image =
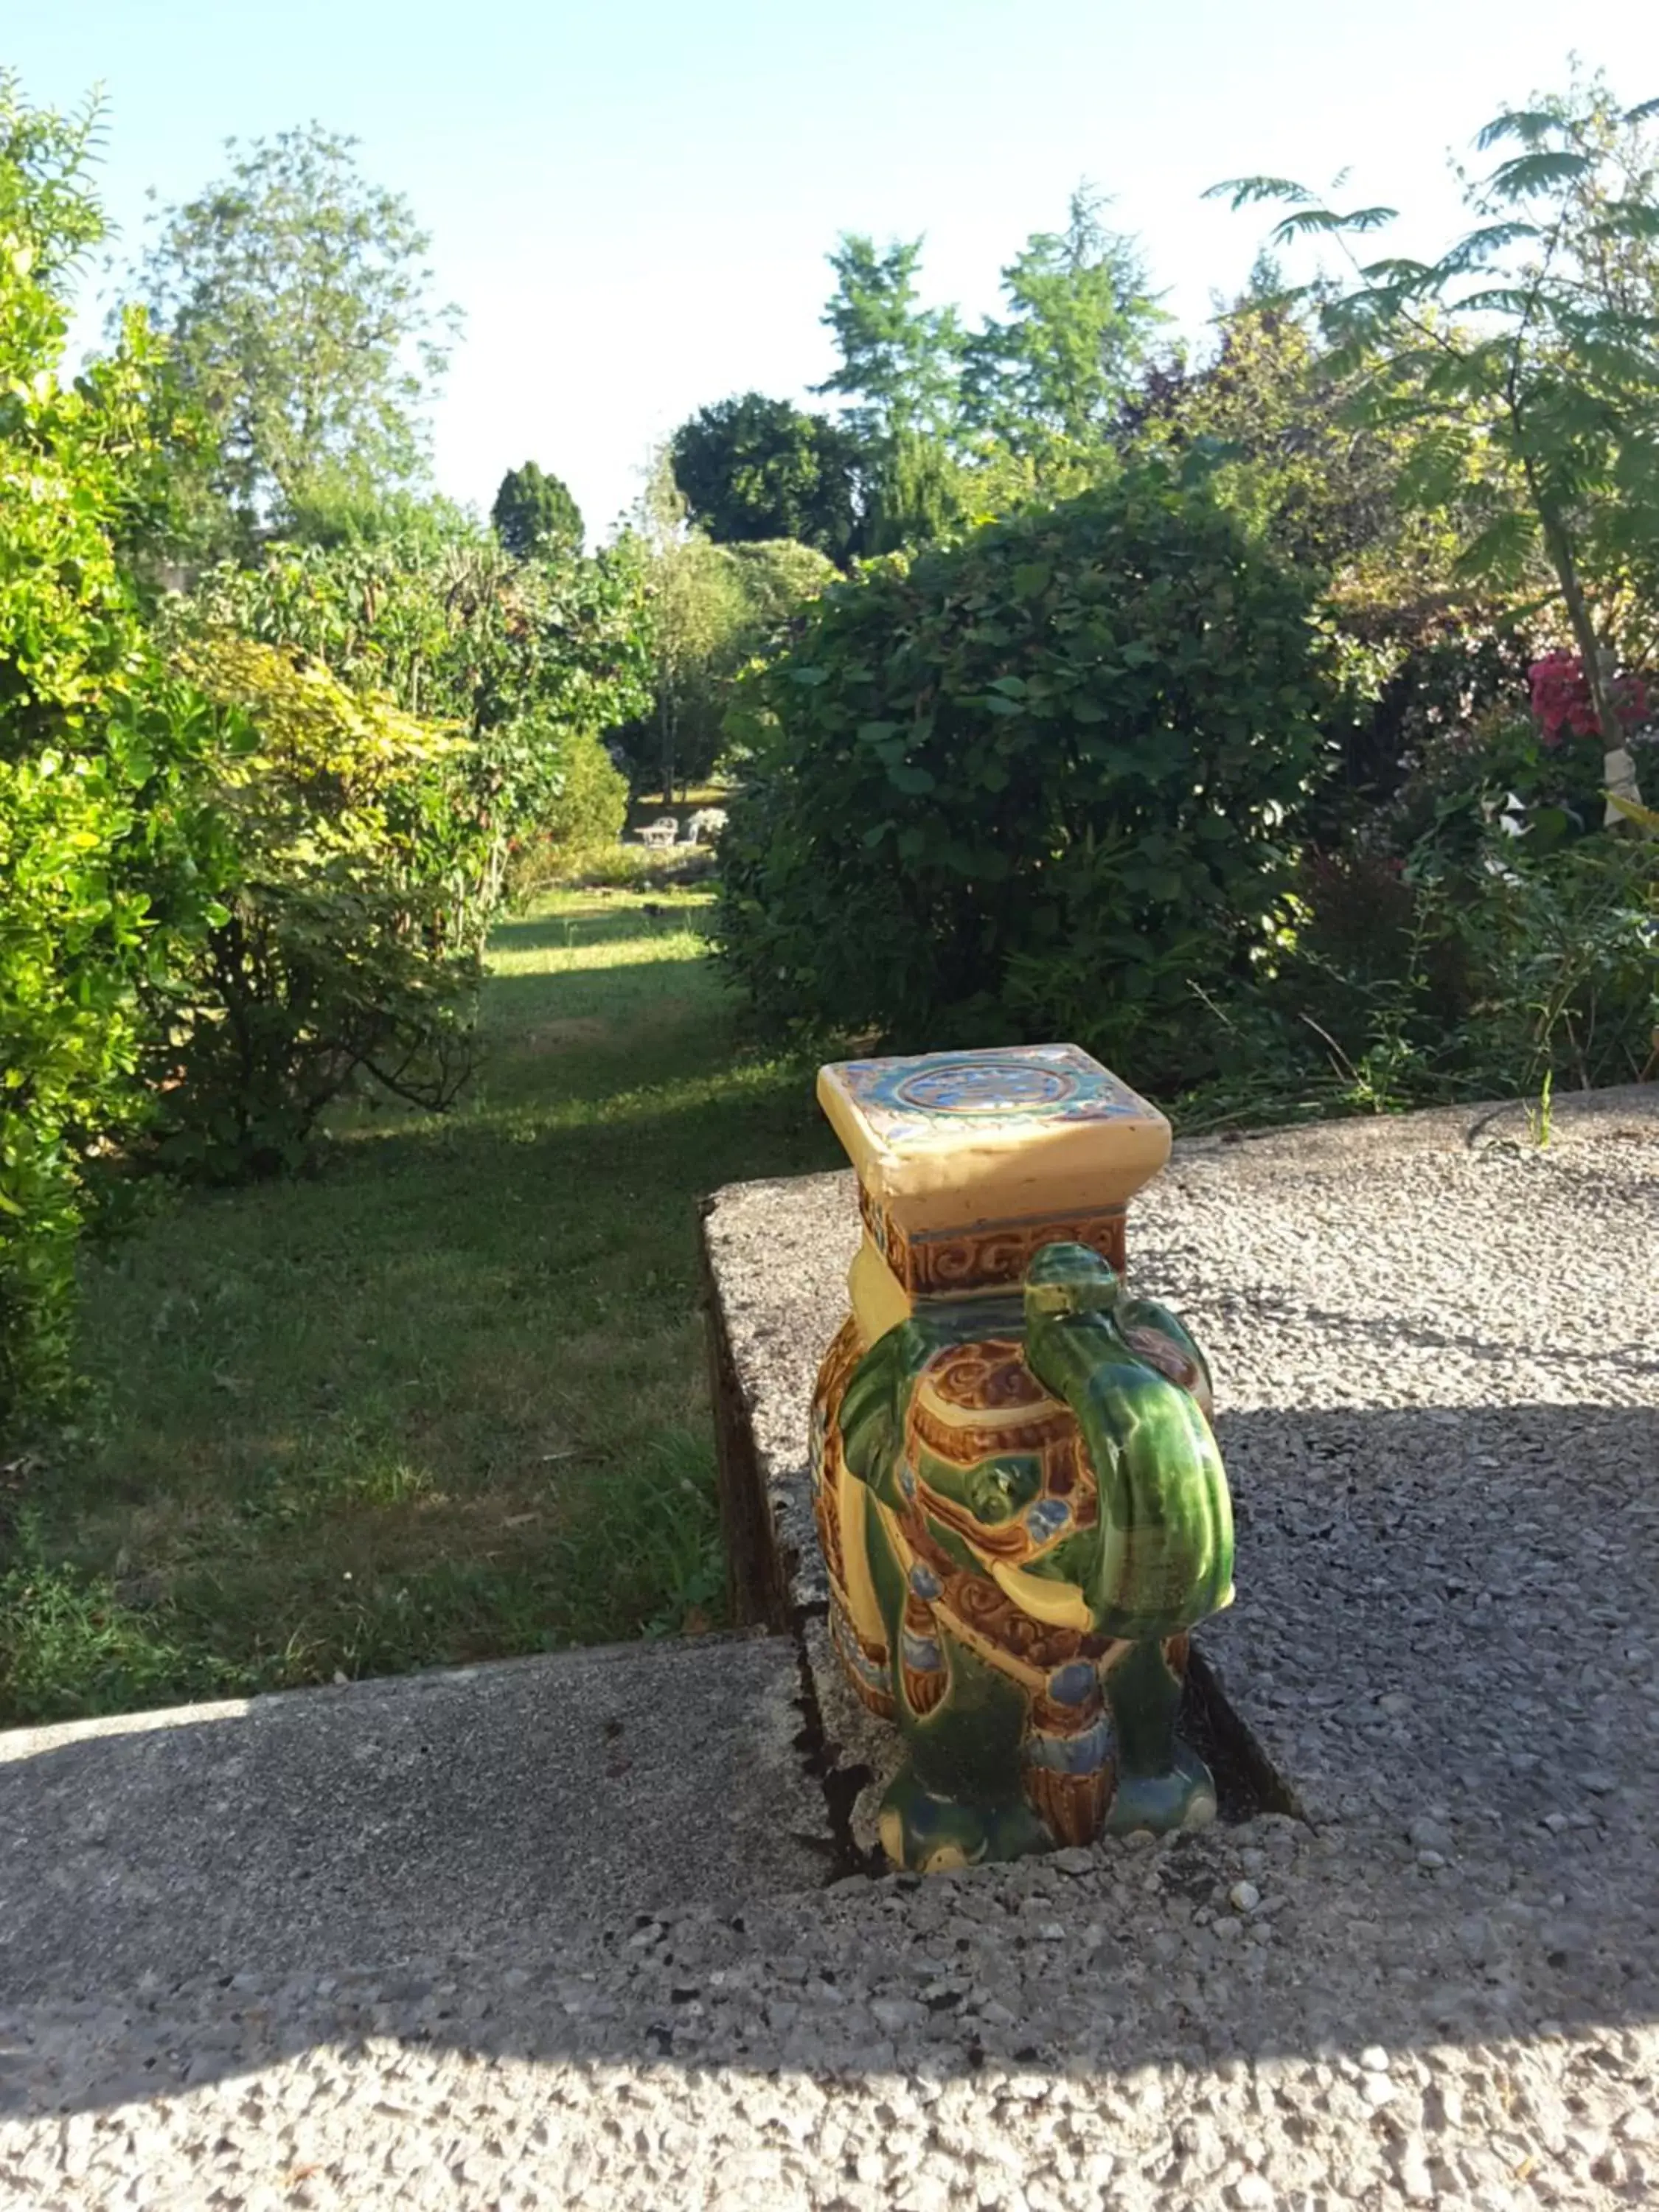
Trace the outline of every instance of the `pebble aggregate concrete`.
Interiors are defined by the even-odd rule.
[[[396,1955],[436,1936],[457,1949],[488,1943],[507,1930],[527,1946],[557,1943],[574,1917],[707,1901],[720,1905],[823,1884],[833,1850],[824,1803],[794,1747],[802,1723],[797,1654],[785,1639],[743,1637],[615,1646],[88,1723],[0,1733],[0,1992],[13,1996],[143,1976],[336,1970],[345,1960]]]
[[[33,2206],[546,2206],[708,2212],[1177,2212],[1177,2208],[1654,2206],[1659,2186],[1659,1105],[1637,1091],[1559,1103],[1549,1148],[1530,1146],[1520,1115],[1457,1114],[1186,1147],[1131,1218],[1131,1275],[1187,1312],[1213,1362],[1239,1520],[1239,1601],[1205,1647],[1303,1808],[1158,1844],[1128,1843],[938,1878],[844,1876],[829,1887],[655,1897],[621,1911],[593,1855],[528,1913],[511,1802],[478,1807],[470,1848],[477,1893],[460,1915],[373,1917],[326,1962],[281,1860],[222,1863],[238,1929],[262,1925],[255,1965],[204,1953],[161,1893],[147,1954],[76,1941],[75,1918],[100,1909],[86,1875],[48,1881],[78,1820],[125,1833],[109,1769],[58,1805],[52,1834],[11,1845],[4,1925],[43,1915],[0,1989],[0,2201]],[[844,1177],[722,1193],[707,1227],[736,1368],[784,1536],[800,1525],[803,1411],[817,1352],[839,1317],[851,1205]],[[640,1808],[666,1878],[700,1862],[696,1832]],[[447,1850],[467,1857],[466,1805],[434,1797]],[[780,1787],[787,1856],[813,1840]],[[705,1814],[727,1820],[730,1771],[714,1764]],[[810,1570],[795,1586],[803,1627],[812,1625]]]

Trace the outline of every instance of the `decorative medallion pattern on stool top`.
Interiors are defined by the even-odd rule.
[[[1074,1045],[1055,1045],[847,1061],[833,1071],[872,1133],[893,1149],[915,1142],[938,1142],[940,1122],[983,1121],[1005,1126],[1012,1122],[1072,1124],[1146,1116],[1152,1109],[1116,1077]]]

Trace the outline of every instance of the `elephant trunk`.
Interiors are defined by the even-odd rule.
[[[1147,1354],[1148,1329],[1137,1326],[1139,1349],[1125,1334],[1118,1320],[1119,1279],[1106,1262],[1085,1246],[1056,1243],[1035,1255],[1026,1278],[1026,1361],[1039,1381],[1073,1410],[1096,1478],[1099,1517],[1081,1581],[1097,1633],[1137,1642],[1167,1638],[1196,1625],[1229,1603],[1232,1594],[1233,1534],[1230,1492],[1214,1436],[1197,1400]],[[1137,1306],[1138,1324],[1157,1310]]]

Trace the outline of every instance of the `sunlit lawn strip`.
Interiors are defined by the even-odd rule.
[[[722,1587],[696,1291],[696,1200],[723,1182],[830,1164],[800,1069],[743,1053],[731,1002],[706,956],[703,897],[553,894],[497,933],[485,1012],[490,1050],[475,1096],[445,1120],[364,1112],[338,1130],[314,1179],[188,1198],[88,1273],[82,1358],[94,1382],[79,1429],[30,1471],[0,1589],[0,1719],[18,1723],[494,1656],[717,1621]]]

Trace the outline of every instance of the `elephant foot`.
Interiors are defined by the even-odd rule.
[[[1218,1808],[1213,1780],[1206,1765],[1176,1735],[1186,1656],[1185,1639],[1148,1640],[1133,1644],[1107,1671],[1103,1692],[1112,1712],[1117,1756],[1115,1786],[1105,1820],[1106,1833],[1164,1832],[1204,1826],[1215,1818]]]
[[[1206,1826],[1217,1817],[1217,1798],[1212,1778],[1205,1762],[1182,1743],[1173,1747],[1173,1765],[1161,1772],[1121,1772],[1105,1817],[1105,1833],[1121,1835],[1146,1830],[1158,1834]]]
[[[988,1862],[1009,1860],[1053,1848],[1053,1837],[1023,1796],[992,1805],[969,1804],[933,1793],[921,1784],[907,1763],[890,1784],[882,1801],[878,1826],[883,1850],[895,1869],[926,1873]]]

